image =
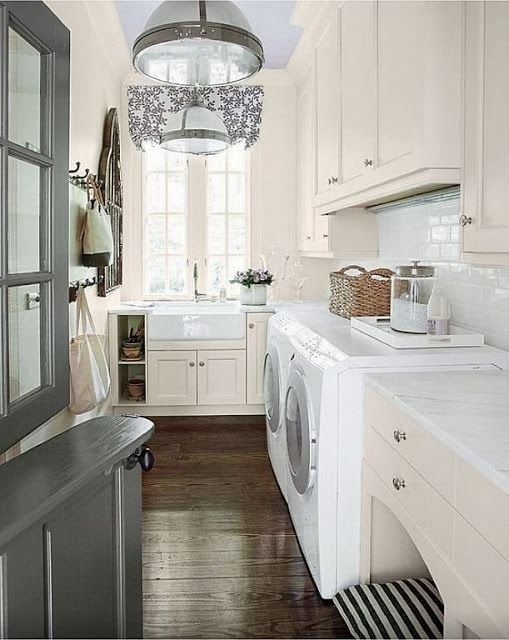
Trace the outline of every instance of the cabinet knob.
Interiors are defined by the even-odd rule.
[[[330,176],[328,179],[328,185],[330,186],[332,183],[332,179]]]
[[[304,238],[308,241],[312,240],[311,239],[311,235],[310,237],[309,235]]]
[[[253,323],[249,323],[248,325],[249,329],[253,329],[255,328],[255,324]]]
[[[459,224],[464,227],[468,225],[472,224],[473,220],[472,217],[462,214],[459,219]]]
[[[126,459],[125,464],[126,469],[131,470],[139,463],[142,469],[146,472],[150,471],[153,467],[155,462],[155,457],[150,448],[144,445],[138,449]]]
[[[372,166],[373,164],[373,160],[371,159],[366,158],[365,160],[364,158],[364,165],[365,167]]]
[[[405,479],[394,477],[392,481],[393,486],[396,491],[398,491],[401,489],[406,487]]]
[[[195,363],[196,362],[192,361],[190,363],[189,361],[189,366],[191,367],[195,367]]]
[[[328,234],[323,234],[322,237],[325,238],[323,239],[328,238]]]
[[[335,184],[338,183],[339,178],[337,177],[332,177],[331,180],[331,184]]]
[[[406,440],[406,432],[398,430],[394,430],[393,433],[393,437],[396,442],[401,442],[401,440]]]
[[[205,362],[204,361],[200,361],[199,364],[200,367],[204,367],[205,366]]]

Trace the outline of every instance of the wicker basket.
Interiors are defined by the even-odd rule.
[[[369,271],[360,266],[351,265],[335,272],[331,272],[329,278],[331,292],[329,306],[330,312],[348,318],[355,316],[390,316],[390,278],[394,272],[389,269],[382,268]],[[353,275],[349,275],[347,271],[358,271]]]

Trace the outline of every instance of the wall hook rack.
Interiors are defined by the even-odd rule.
[[[82,280],[77,280],[69,283],[69,303],[76,302],[78,292],[80,288],[85,288],[98,285],[104,281],[104,275],[98,275],[100,276],[89,277]]]
[[[75,186],[84,190],[86,190],[88,185],[88,179],[92,178],[100,189],[103,185],[103,181],[98,179],[96,175],[90,172],[89,168],[85,168],[83,174],[79,176],[79,172],[81,167],[81,162],[77,161],[75,164],[75,168],[68,171],[69,177],[69,182]]]

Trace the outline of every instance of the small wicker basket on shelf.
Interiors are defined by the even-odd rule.
[[[388,316],[390,312],[390,277],[395,272],[385,268],[374,269],[369,271],[359,265],[350,265],[338,271],[331,272],[329,276],[330,284],[330,297],[329,308],[330,312],[348,318],[355,316]],[[349,275],[347,271],[356,271],[355,275]]]

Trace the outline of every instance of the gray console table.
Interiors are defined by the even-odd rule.
[[[153,432],[153,423],[144,418],[129,416],[99,417],[81,424],[0,466],[0,638],[130,638],[142,636],[141,525],[141,466],[151,468],[151,453],[143,446]]]

